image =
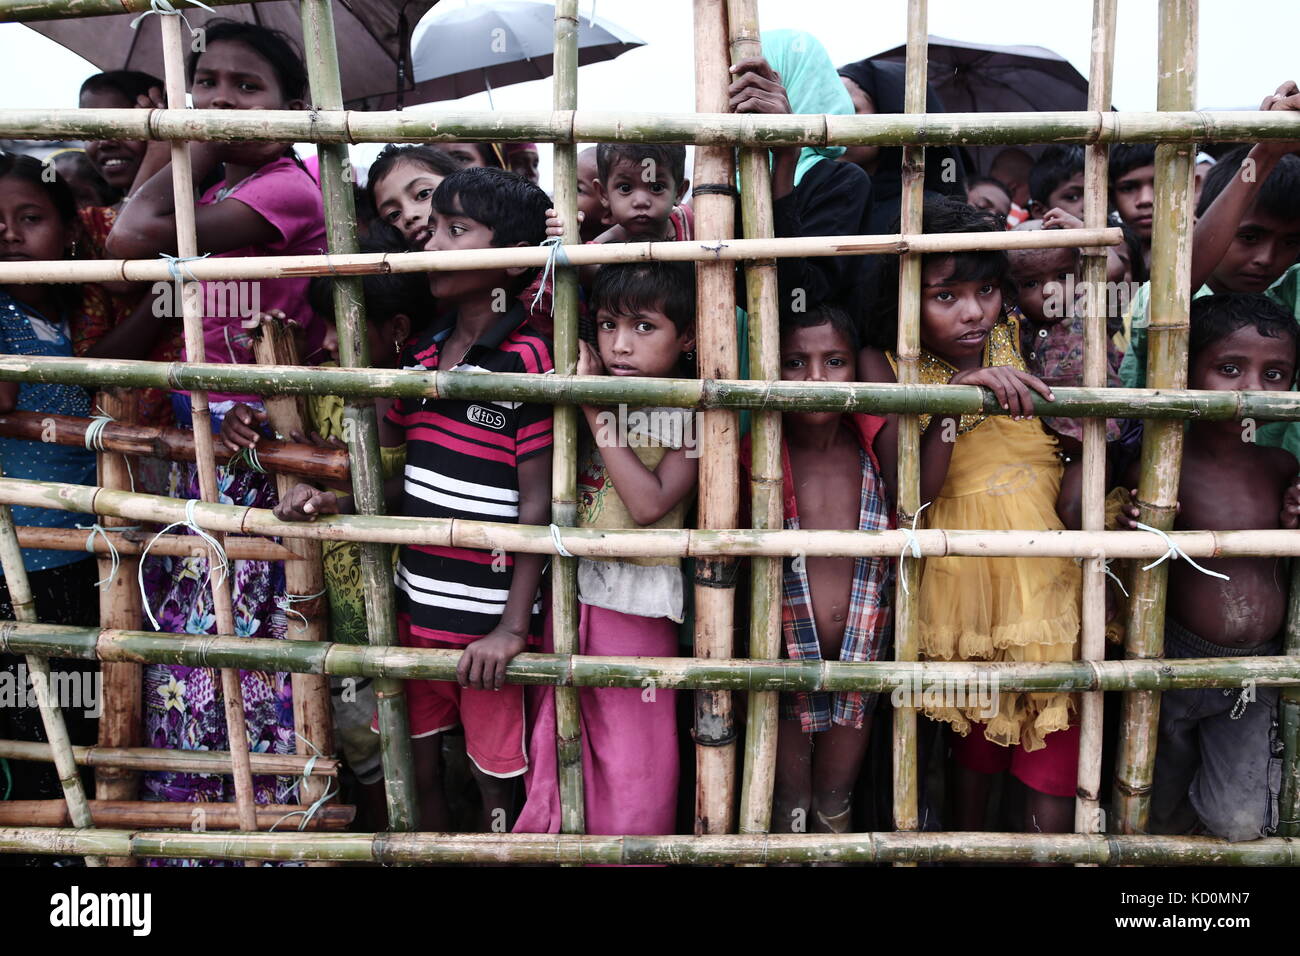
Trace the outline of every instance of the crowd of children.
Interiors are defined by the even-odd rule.
[[[1035,416],[1035,399],[1083,382],[1082,256],[1070,247],[926,254],[920,270],[920,382],[986,387],[1006,414],[921,415],[919,515],[898,513],[898,416],[799,410],[784,414],[782,454],[784,528],[886,530],[903,518],[917,528],[1048,530],[1080,526],[1081,422]],[[520,652],[553,648],[546,557],[451,546],[405,545],[393,553],[400,644],[461,651],[455,681],[408,681],[406,695],[422,830],[448,830],[463,822],[455,793],[471,780],[472,827],[545,833],[561,829],[554,689],[508,683],[505,668]],[[1217,390],[1290,390],[1295,383],[1300,316],[1300,163],[1287,144],[1258,143],[1198,164],[1188,387]],[[1000,692],[981,702],[925,699],[922,750],[927,828],[1072,830],[1080,734],[1073,694]],[[392,513],[545,526],[551,521],[552,409],[535,402],[437,397],[380,401],[385,494]],[[357,192],[367,251],[458,250],[535,246],[564,229],[538,182],[533,144],[388,145]],[[59,163],[57,176],[33,159],[0,154],[0,260],[84,257],[148,258],[177,252],[172,172],[165,144],[100,141]],[[546,375],[554,372],[550,287],[539,270],[514,267],[364,277],[370,358],[376,368]],[[1247,840],[1275,832],[1280,769],[1275,688],[1169,691],[1162,702],[1150,828]],[[925,557],[916,594],[922,658],[934,661],[1069,661],[1079,656],[1081,566],[1066,557]],[[808,383],[897,381],[898,257],[841,256],[779,259],[781,379]],[[678,695],[667,689],[581,689],[579,700],[587,832],[652,835],[690,829],[678,796],[691,780]],[[869,692],[808,692],[781,696],[772,830],[835,832],[888,827],[886,815],[869,809],[889,786],[873,759],[891,703]],[[581,407],[577,524],[594,529],[691,527],[700,453],[689,409]],[[327,246],[318,179],[284,143],[192,143],[199,253],[213,257],[318,254]],[[692,265],[650,261],[582,269],[579,375],[694,377],[696,276]],[[1036,153],[1005,149],[981,176],[958,149],[929,150],[922,230],[936,235],[1082,227],[1084,149],[1056,144]],[[1184,445],[1177,529],[1296,528],[1300,523],[1300,424],[1263,425],[1243,442],[1241,422],[1193,422]],[[28,355],[184,359],[178,324],[145,285],[0,286],[0,351]],[[870,662],[892,654],[894,559],[812,557],[784,560],[780,614],[785,657]],[[1283,559],[1231,558],[1171,567],[1164,653],[1171,657],[1276,655],[1288,600]],[[777,236],[896,233],[901,191],[898,149],[774,148],[770,151]],[[578,230],[584,243],[681,241],[693,237],[685,147],[602,143],[578,153]],[[811,34],[778,30],[763,35],[764,54],[733,66],[729,108],[740,114],[901,112],[902,66],[865,60],[838,69]],[[675,557],[579,560],[579,653],[634,658],[678,655],[691,589]],[[1110,153],[1110,210],[1126,241],[1109,252],[1108,347],[1109,384],[1144,384],[1155,173],[1154,146],[1119,144]],[[187,68],[195,108],[306,109],[306,72],[292,42],[264,26],[214,23]],[[143,739],[152,747],[228,750],[216,670],[155,664],[144,667]],[[143,562],[148,619],[163,633],[216,632],[205,558],[151,556]],[[338,363],[331,277],[261,279],[257,310],[296,326],[304,365]],[[335,684],[336,734],[365,827],[384,827],[374,692]],[[89,625],[97,619],[94,564],[83,551],[24,551],[42,621]],[[220,501],[272,510],[286,522],[351,511],[347,487],[301,483],[281,497],[270,475],[234,464],[218,469]],[[232,561],[236,635],[284,638],[291,600],[277,562]],[[296,748],[290,675],[256,671],[241,674],[251,750],[291,754]],[[330,541],[324,551],[331,641],[365,643],[367,620],[357,545]],[[91,451],[0,438],[5,475],[94,484]],[[1134,527],[1139,421],[1109,420],[1106,432],[1112,527]],[[234,453],[270,436],[263,395],[211,394],[213,428]],[[123,70],[89,78],[80,92],[85,107],[149,108],[161,102],[156,78]],[[92,399],[80,387],[0,383],[0,408],[89,416]],[[252,316],[215,311],[205,295],[205,361],[251,363]],[[230,800],[229,777],[154,770],[143,779],[146,798],[175,801]],[[343,399],[318,396],[299,441],[344,448]],[[140,421],[193,427],[187,392],[147,392]],[[176,462],[145,477],[143,491],[198,498],[196,466]],[[73,528],[81,515],[16,507],[18,524]],[[259,802],[293,802],[297,780],[255,777]],[[40,739],[40,728],[0,707],[0,736]],[[25,771],[12,779],[24,796],[52,796],[52,780]],[[1288,82],[1262,108],[1300,110],[1300,91]],[[470,773],[459,780],[452,740],[462,736]],[[93,722],[73,739],[93,743]]]

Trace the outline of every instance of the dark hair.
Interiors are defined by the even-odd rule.
[[[1011,200],[1011,192],[1009,187],[1002,181],[992,176],[977,176],[967,179],[967,192],[981,185],[991,185],[1000,190],[1006,195],[1009,201]]]
[[[431,316],[434,308],[434,300],[429,290],[427,278],[423,273],[372,273],[360,277],[368,323],[386,323],[395,315],[404,314],[410,318],[413,333]],[[308,289],[309,301],[313,310],[320,316],[334,315],[333,294],[335,280],[333,276],[323,275],[311,278]],[[359,241],[359,251],[363,253],[396,253],[408,251],[403,243],[366,238]]]
[[[1051,194],[1067,181],[1084,170],[1084,148],[1077,145],[1053,144],[1044,149],[1030,171],[1028,180],[1030,199],[1046,206]]]
[[[780,316],[780,335],[782,339],[797,330],[817,327],[827,324],[845,337],[849,344],[851,352],[856,353],[860,346],[861,335],[857,325],[844,310],[834,303],[827,301],[806,310],[796,311],[788,309],[783,309]]]
[[[394,167],[403,162],[421,166],[431,172],[445,177],[460,171],[461,167],[447,154],[441,150],[424,144],[387,144],[370,166],[367,179],[366,192],[371,204],[375,205],[375,185],[388,175]]]
[[[36,186],[46,193],[65,227],[73,228],[79,223],[74,192],[67,182],[52,165],[48,169],[46,164],[29,155],[14,153],[0,153],[0,179],[14,178]]]
[[[591,294],[590,310],[593,315],[601,309],[620,316],[648,310],[660,311],[672,321],[680,335],[696,322],[696,291],[694,262],[650,261],[613,264],[601,267],[596,274]]]
[[[1148,267],[1146,263],[1143,244],[1141,239],[1130,224],[1119,221],[1118,225],[1123,235],[1125,245],[1129,254],[1132,281],[1138,283],[1146,282],[1150,279]]]
[[[1112,188],[1118,179],[1135,169],[1155,163],[1155,143],[1140,143],[1134,144],[1118,143],[1111,146],[1109,152],[1109,181]]]
[[[672,175],[675,186],[680,187],[685,179],[685,163],[686,151],[684,145],[616,144],[601,143],[597,147],[597,165],[598,177],[604,184],[608,179],[611,168],[617,160],[639,165],[649,159],[658,168],[665,169]]]
[[[199,62],[206,48],[217,42],[229,42],[242,43],[263,58],[273,70],[284,101],[306,98],[308,92],[307,71],[294,43],[284,32],[257,24],[221,18],[207,21],[205,31],[204,49],[191,53],[186,65],[186,80],[192,85]]]
[[[453,207],[457,198],[463,214],[493,229],[492,245],[496,247],[510,246],[523,242],[531,245],[540,244],[545,237],[546,213],[552,203],[541,188],[518,175],[493,167],[470,167],[458,170],[443,180],[432,197],[432,208],[443,215],[454,215]]]
[[[1256,205],[1262,212],[1282,220],[1300,220],[1300,157],[1289,153],[1281,158],[1274,169],[1260,186],[1256,199]],[[1250,146],[1241,146],[1227,153],[1209,170],[1203,182],[1201,197],[1197,207],[1197,216],[1203,216],[1214,201],[1239,171],[1250,150]]]
[[[923,233],[930,234],[972,233],[1000,233],[1006,231],[999,217],[989,212],[976,209],[963,200],[926,192],[923,205]],[[952,260],[952,270],[949,277],[952,281],[988,280],[1000,286],[1005,302],[1014,302],[1015,289],[1006,252],[1001,250],[927,253],[922,260],[922,267],[936,260]],[[880,349],[896,348],[897,330],[899,258],[896,254],[882,257],[880,288],[874,310],[868,319],[864,337],[867,344]],[[899,224],[896,220],[891,231],[899,232]]]
[[[163,81],[149,73],[133,70],[111,70],[92,75],[83,81],[78,96],[91,92],[114,91],[125,97],[130,105],[134,106],[138,96],[147,94],[150,89],[155,87],[161,89],[165,86]]]
[[[1262,336],[1272,338],[1285,336],[1291,338],[1294,346],[1300,343],[1300,328],[1291,314],[1264,295],[1252,293],[1219,293],[1194,298],[1190,308],[1189,361],[1206,348],[1239,330],[1248,326],[1252,327]]]

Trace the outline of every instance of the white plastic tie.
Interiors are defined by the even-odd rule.
[[[228,568],[228,560],[223,548],[215,538],[197,524],[194,512],[195,507],[200,503],[199,499],[189,499],[186,503],[186,518],[182,521],[173,522],[165,527],[152,538],[141,553],[137,576],[145,611],[155,630],[162,630],[152,611],[143,580],[144,561],[154,543],[173,528],[186,527],[207,543],[217,558],[215,566],[209,561],[207,581],[214,586],[220,586]]]
[[[549,527],[552,540],[559,555],[565,558],[573,558],[576,556],[568,551],[561,540],[559,527],[552,522]]]
[[[1135,522],[1135,528],[1153,533],[1162,538],[1167,547],[1167,551],[1157,559],[1142,568],[1143,572],[1149,570],[1169,558],[1185,560],[1194,568],[1204,574],[1225,580],[1230,580],[1228,575],[1206,569],[1195,562],[1191,557],[1181,550],[1173,540],[1164,531],[1140,522]]]
[[[299,611],[293,608],[294,604],[310,602],[326,595],[326,589],[311,595],[296,595],[285,593],[276,599],[276,604],[287,616],[292,615],[297,617],[302,623],[296,627],[300,631],[305,630],[309,623],[305,616]]]
[[[916,523],[921,513],[929,506],[931,502],[925,502],[912,517],[912,528],[900,528],[907,537],[899,556],[900,565],[910,548],[913,559],[921,559],[923,556],[921,547],[915,536]],[[909,594],[906,575],[901,573],[900,567],[900,579],[905,595]]]
[[[544,265],[540,283],[531,304],[530,311],[537,308],[546,289],[548,281],[553,281],[556,267],[571,267],[572,265],[563,246],[563,237],[557,236],[552,236],[546,238],[540,245],[544,247],[549,247],[549,254]],[[554,307],[554,298],[552,294],[552,314]]]
[[[179,16],[193,36],[195,31],[182,11],[174,7],[169,0],[150,0],[151,9],[142,13],[131,21],[130,25],[133,30],[138,28],[138,24],[147,16],[155,14],[167,16]],[[212,7],[198,0],[185,0],[195,6],[201,8],[211,13],[215,13]]]

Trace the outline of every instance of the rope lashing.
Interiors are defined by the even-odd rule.
[[[96,534],[101,535],[104,539],[108,548],[111,564],[108,576],[96,582],[96,586],[104,589],[111,585],[118,571],[120,564],[120,555],[107,531],[99,522],[89,525],[76,525],[77,529],[89,531],[85,547],[86,552],[95,553],[94,540]],[[140,525],[134,525],[114,528],[116,532],[139,529]]]
[[[1179,548],[1175,542],[1164,531],[1140,522],[1135,522],[1135,528],[1153,533],[1162,538],[1167,547],[1167,551],[1154,561],[1142,568],[1143,572],[1149,570],[1170,558],[1186,560],[1194,568],[1204,574],[1225,580],[1230,580],[1228,575],[1206,569],[1195,562],[1192,558]]]
[[[295,595],[286,593],[277,598],[275,603],[287,616],[292,615],[297,617],[302,623],[296,628],[301,631],[305,630],[309,623],[306,617],[299,611],[294,609],[292,605],[300,603],[307,603],[318,599],[326,594],[327,590],[323,589],[315,594],[307,595]]]
[[[193,36],[195,31],[182,11],[174,7],[169,0],[150,0],[151,9],[143,12],[130,22],[130,26],[133,30],[137,29],[140,22],[149,15],[179,16]],[[212,13],[216,12],[213,8],[198,0],[186,0],[186,2]]]
[[[575,555],[568,551],[561,540],[558,526],[552,523],[549,528],[552,541],[556,548],[557,552],[561,557],[574,559]]]
[[[550,250],[541,275],[541,279],[531,304],[530,311],[537,308],[546,289],[548,281],[553,282],[556,267],[571,267],[572,265],[563,247],[563,237],[553,236],[545,239],[540,245]],[[552,297],[552,313],[554,308],[554,297]]]
[[[931,502],[925,502],[912,517],[912,528],[900,528],[907,537],[899,556],[900,565],[910,548],[913,559],[921,559],[923,555],[920,545],[915,536],[917,518],[929,506]],[[910,593],[907,583],[906,575],[899,573],[905,596]]]
[[[200,503],[199,499],[189,499],[186,503],[186,516],[184,520],[171,523],[156,534],[142,551],[138,568],[137,576],[144,609],[155,630],[162,630],[152,611],[143,579],[145,560],[154,543],[173,528],[180,527],[187,528],[206,542],[217,557],[216,568],[209,564],[207,581],[212,583],[216,574],[215,586],[219,586],[228,568],[228,560],[223,548],[215,538],[197,524],[194,514],[195,507]]]
[[[317,800],[304,810],[297,810],[287,813],[275,821],[268,830],[273,832],[279,824],[290,817],[298,815],[304,816],[297,829],[303,831],[309,822],[315,814],[325,803],[339,792],[337,788],[332,790],[328,783],[325,792]],[[299,786],[305,786],[316,762],[323,755],[317,746],[296,730],[294,735],[304,742],[314,752],[306,763]]]
[[[85,448],[89,451],[100,453],[109,453],[103,442],[103,433],[109,423],[115,421],[114,417],[104,412],[101,407],[96,406],[98,414],[92,417],[87,427],[84,439]],[[135,494],[134,478],[129,456],[123,455],[123,459],[126,465],[131,492]]]

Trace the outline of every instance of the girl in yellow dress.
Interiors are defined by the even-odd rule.
[[[917,521],[918,528],[1052,530],[1078,526],[1078,466],[1064,464],[1054,439],[1033,416],[1031,392],[1052,400],[1051,388],[1027,371],[1018,349],[1018,315],[1009,302],[1014,293],[1005,252],[994,251],[927,255],[922,262],[920,382],[927,384],[976,384],[990,389],[1008,415],[921,416],[920,468],[921,502],[928,505]],[[1075,658],[1080,622],[1081,569],[1069,558],[933,557],[923,562],[918,600],[922,658],[943,661],[1061,661]],[[926,716],[949,723],[954,765],[957,829],[982,830],[993,774],[1008,770],[1027,787],[1025,830],[1066,833],[1072,829],[1079,731],[1069,723],[1074,704],[1070,694],[1002,692],[980,700],[954,694],[939,702],[926,693]],[[896,307],[884,302],[858,363],[863,381],[896,382]],[[925,233],[1000,232],[993,218],[957,200],[936,197],[927,200],[923,212]],[[897,474],[897,416],[890,416],[875,443],[884,476]],[[911,516],[900,516],[900,526],[911,523]]]

